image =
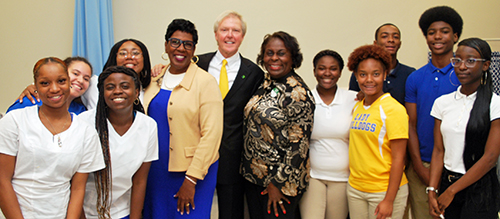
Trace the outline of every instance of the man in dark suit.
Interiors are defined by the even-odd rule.
[[[232,11],[226,11],[219,16],[214,25],[215,38],[218,44],[218,51],[200,55],[197,65],[208,72],[216,78],[219,85],[221,81],[221,70],[224,64],[227,74],[228,91],[224,98],[224,123],[223,134],[219,152],[220,155],[216,189],[218,198],[219,218],[223,219],[230,218],[244,218],[244,203],[243,199],[244,195],[244,179],[239,173],[243,143],[243,114],[244,108],[248,101],[263,81],[264,73],[261,68],[251,61],[241,56],[238,51],[239,48],[246,32],[246,24],[239,13]]]

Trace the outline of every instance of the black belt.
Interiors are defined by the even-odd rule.
[[[445,168],[443,168],[443,180],[447,180],[448,182],[453,183],[455,182],[463,176],[463,174],[450,171]]]

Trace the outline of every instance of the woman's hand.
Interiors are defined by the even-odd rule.
[[[178,191],[174,196],[174,198],[178,198],[177,206],[177,210],[182,216],[185,210],[188,215],[190,212],[190,206],[194,211],[195,207],[194,201],[195,189],[195,184],[191,182],[186,178],[185,178],[183,183],[182,185]],[[186,175],[186,177],[188,177],[194,181],[196,183],[197,179]]]
[[[23,217],[19,203],[16,193],[13,188],[12,183],[15,167],[16,160],[16,156],[12,156],[0,153],[0,208],[2,211],[5,218],[23,218]]]
[[[261,195],[265,195],[268,194],[268,199],[267,210],[269,215],[271,212],[271,205],[272,205],[276,217],[280,216],[279,215],[277,206],[279,205],[284,215],[286,213],[283,200],[290,204],[290,202],[282,193],[278,188],[271,183],[270,182],[268,186],[262,193],[261,191]]]
[[[437,201],[439,205],[439,207],[444,213],[444,209],[446,209],[450,204],[454,198],[455,194],[454,193],[449,190],[451,189],[447,189],[438,197]]]
[[[362,101],[364,99],[365,95],[362,91],[359,91],[356,95],[355,101]]]
[[[85,193],[86,184],[88,177],[89,173],[80,173],[76,172],[73,176],[71,180],[70,194],[69,205],[68,203],[67,214],[66,219],[80,219],[82,214],[84,214],[83,209],[83,205]]]
[[[31,84],[24,89],[18,98],[20,103],[22,103],[25,96],[34,104],[35,104],[40,101],[35,85]],[[38,101],[35,101],[35,97],[36,99]]]
[[[375,214],[377,219],[384,219],[392,216],[393,206],[393,202],[385,199],[378,204],[375,210]]]
[[[154,66],[151,70],[151,77],[155,78],[156,77],[159,75],[166,66],[167,65],[160,64],[158,64]]]
[[[432,217],[437,218],[441,218],[438,216],[444,214],[444,207],[442,210],[439,206],[438,199],[437,201],[435,192],[429,192],[428,198],[429,208],[429,213]]]

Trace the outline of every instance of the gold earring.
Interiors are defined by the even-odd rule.
[[[134,99],[134,105],[139,105],[140,101],[137,97],[135,101]]]
[[[199,60],[199,57],[196,55],[191,59],[191,63],[192,61],[195,65]],[[193,60],[196,59],[196,61]]]
[[[481,78],[481,82],[480,80],[481,85],[485,85],[486,84],[487,72],[484,72],[484,74]]]
[[[169,55],[165,52],[163,52],[161,56],[162,59],[166,61],[168,61],[168,57],[166,58],[165,59],[164,55],[167,54],[167,56]]]

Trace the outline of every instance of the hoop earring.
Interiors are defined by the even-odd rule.
[[[168,61],[168,57],[166,58],[165,59],[164,55],[167,54],[167,56],[169,55],[165,52],[163,52],[161,56],[162,59],[166,61]]]
[[[199,57],[196,55],[191,59],[191,63],[192,61],[195,65],[199,60]],[[196,61],[193,60],[196,59]]]
[[[140,101],[137,97],[135,101],[134,99],[134,105],[139,105]]]

